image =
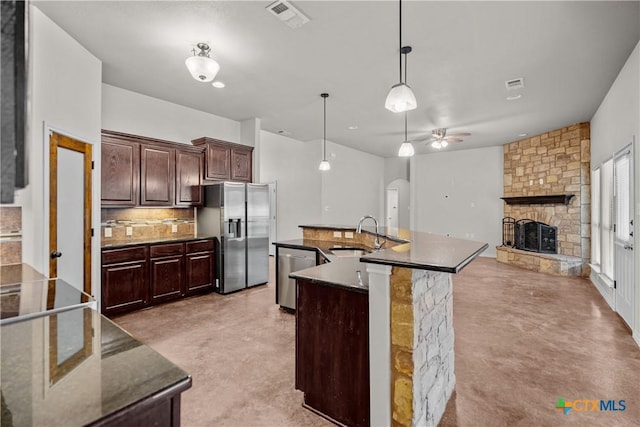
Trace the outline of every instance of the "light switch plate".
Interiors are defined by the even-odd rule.
[[[178,231],[178,225],[176,224],[172,224],[171,227],[171,232],[173,233],[177,233]]]
[[[108,227],[107,226],[104,230],[104,237],[108,237],[106,238],[112,237],[112,228]]]
[[[334,231],[333,233],[333,237],[336,238],[342,238],[342,232],[338,231]]]
[[[353,239],[354,235],[353,232],[345,232],[345,238],[352,239]]]
[[[132,227],[129,226],[125,228],[125,232],[126,236],[132,236]]]

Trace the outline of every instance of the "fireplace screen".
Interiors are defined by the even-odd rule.
[[[528,219],[517,220],[515,226],[515,248],[523,250],[544,253],[548,253],[557,254],[557,227],[550,226],[546,224]]]

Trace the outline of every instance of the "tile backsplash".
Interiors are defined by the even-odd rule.
[[[21,207],[9,206],[0,206],[0,265],[20,264],[22,261],[22,219]]]
[[[194,209],[175,208],[138,208],[118,209],[110,208],[101,210],[101,240],[103,244],[117,241],[171,238],[178,237],[189,237],[195,235],[195,222]]]

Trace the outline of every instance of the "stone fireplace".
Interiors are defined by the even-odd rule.
[[[504,146],[504,217],[513,218],[517,228],[517,224],[539,223],[555,228],[555,241],[557,253],[547,250],[537,252],[520,249],[514,236],[511,246],[505,244],[497,248],[497,260],[532,270],[567,276],[589,275],[590,239],[590,132],[589,123],[580,123],[513,142]]]

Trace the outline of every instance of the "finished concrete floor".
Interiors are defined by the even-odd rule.
[[[640,350],[621,321],[587,279],[558,277],[531,272],[499,263],[490,258],[479,258],[454,277],[454,319],[457,384],[440,426],[636,426],[640,425]],[[294,316],[280,311],[275,302],[273,274],[268,285],[225,296],[212,294],[192,298],[125,315],[115,319],[118,324],[191,374],[194,386],[182,395],[182,426],[207,426],[323,426],[329,423],[301,407],[302,393],[294,390]],[[559,397],[571,402],[578,399],[626,401],[626,412],[570,412],[566,415],[554,408]]]

